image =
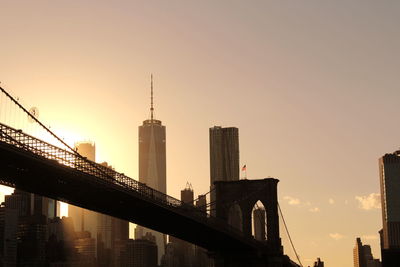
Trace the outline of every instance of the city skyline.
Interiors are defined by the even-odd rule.
[[[378,231],[382,228],[380,208],[378,158],[397,149],[400,129],[390,118],[397,111],[399,64],[397,27],[399,6],[397,2],[378,3],[367,1],[324,3],[312,1],[306,3],[272,2],[250,5],[234,1],[229,4],[208,2],[200,3],[144,3],[122,1],[117,5],[92,2],[72,5],[64,1],[57,3],[42,2],[19,5],[11,1],[2,1],[0,27],[3,37],[0,72],[2,85],[29,107],[38,106],[40,119],[50,124],[55,132],[70,142],[89,139],[96,142],[98,161],[112,162],[115,169],[134,178],[138,177],[137,154],[137,127],[148,114],[148,78],[150,73],[155,73],[157,88],[157,110],[168,127],[167,162],[168,194],[178,198],[181,189],[189,180],[197,194],[207,192],[209,183],[208,129],[214,125],[233,126],[240,129],[241,166],[246,164],[249,179],[272,176],[280,179],[278,191],[281,204],[295,243],[304,265],[312,265],[316,257],[321,257],[326,266],[352,267],[352,250],[357,236],[370,245],[376,257],[380,256]]]

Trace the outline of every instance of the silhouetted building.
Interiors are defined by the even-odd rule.
[[[353,250],[354,267],[381,267],[381,263],[378,259],[374,259],[371,251],[371,247],[368,245],[363,245],[360,238],[358,238],[357,237],[355,246]]]
[[[119,266],[121,263],[121,252],[125,249],[126,243],[129,237],[129,222],[125,221],[100,213],[74,206],[69,205],[69,215],[72,219],[74,223],[74,229],[78,232],[82,232],[86,231],[90,232],[91,238],[95,240],[94,244],[95,248],[95,256],[100,266]],[[75,144],[75,147],[81,155],[94,162],[96,153],[95,144],[91,142],[81,142]],[[109,171],[109,175],[113,175],[112,171],[112,167],[105,162],[103,162],[101,167],[103,172],[107,173]],[[86,240],[85,242],[90,242]]]
[[[210,258],[209,258],[207,250],[201,247],[195,245],[194,248],[194,254],[193,267],[206,267],[210,266]],[[207,211],[207,206],[206,195],[199,195],[195,204],[195,206],[199,208],[202,212],[206,213]]]
[[[5,231],[5,204],[4,202],[0,204],[0,266],[4,266],[4,249]]]
[[[5,213],[4,252],[4,262],[5,266],[16,266],[17,262],[17,239],[18,227],[20,218],[28,216],[32,214],[33,205],[32,200],[32,194],[20,190],[16,190],[10,195],[5,195]]]
[[[169,257],[174,257],[174,260],[169,259],[169,262],[177,263],[179,267],[180,266],[185,266],[189,267],[193,266],[195,249],[194,245],[190,243],[172,236],[169,236],[169,240],[172,245],[171,246],[169,254]],[[193,205],[194,199],[194,193],[191,186],[188,182],[185,189],[181,190],[181,201],[186,205]]]
[[[157,255],[157,247],[156,242],[145,239],[129,239],[127,243],[127,253],[126,251],[127,258],[125,266],[130,267],[158,267],[157,260],[158,256]]]
[[[47,226],[47,216],[40,214],[35,214],[19,218],[17,234],[17,266],[44,266],[46,262],[46,258]]]
[[[258,240],[262,241],[266,240],[266,235],[265,224],[266,220],[265,215],[266,214],[265,209],[260,207],[253,210],[253,220],[254,226],[253,224],[254,232],[254,238]]]
[[[239,139],[238,128],[232,127],[223,128],[219,126],[215,126],[209,129],[210,151],[210,172],[211,186],[216,181],[234,181],[239,180]]]
[[[201,210],[202,212],[206,213],[207,211],[207,204],[206,195],[198,195],[198,197],[196,201],[195,206]]]
[[[96,264],[96,241],[95,239],[91,237],[91,235],[89,231],[79,231],[81,232],[76,232],[76,238],[74,241],[74,248],[78,254],[77,258],[81,265],[86,264],[87,266],[91,266]]]
[[[317,259],[316,263],[315,261],[313,267],[324,267],[324,262],[319,259],[321,258],[317,258]]]
[[[76,263],[77,253],[74,247],[74,242],[76,237],[73,225],[72,219],[68,217],[58,218],[60,217],[54,217],[56,218],[49,219],[47,225],[48,238],[46,248],[46,258],[50,266],[69,266],[73,263]]]
[[[214,182],[219,181],[235,181],[239,180],[239,139],[238,128],[234,127],[230,127],[224,128],[220,126],[215,126],[209,129],[210,155],[210,204],[211,214],[215,216],[215,208],[214,203],[215,201]]]
[[[69,205],[68,208],[68,216],[72,218],[74,226],[75,231],[89,231],[92,237],[97,238],[97,216],[96,212],[95,212],[78,207],[77,206]],[[79,142],[75,144],[75,148],[79,154],[91,161],[95,162],[95,144],[91,142]]]
[[[139,181],[154,189],[163,193],[166,193],[166,128],[163,126],[161,121],[154,119],[153,96],[153,81],[151,77],[151,96],[150,119],[143,121],[143,125],[139,126]],[[159,262],[164,253],[166,242],[166,236],[163,234],[150,229],[148,229],[138,225],[135,230],[135,238],[140,239],[148,232],[149,232],[156,237],[156,242],[158,249]]]
[[[387,267],[398,266],[400,259],[400,151],[397,151],[391,154],[385,154],[379,161],[380,182],[381,192],[382,218],[383,226],[381,238],[382,248],[382,266]]]

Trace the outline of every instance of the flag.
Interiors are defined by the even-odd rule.
[[[242,171],[246,171],[246,164],[242,167]]]

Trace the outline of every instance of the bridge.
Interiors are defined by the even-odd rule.
[[[269,203],[266,205],[268,226],[267,230],[269,238],[265,241],[258,241],[251,236],[251,226],[248,219],[248,214],[243,217],[243,232],[228,224],[226,210],[221,203],[217,203],[217,213],[214,217],[198,208],[155,190],[123,174],[86,159],[74,151],[60,148],[0,122],[0,180],[1,184],[62,201],[67,203],[129,221],[184,240],[202,247],[208,250],[210,255],[215,258],[216,266],[232,267],[237,266],[262,266],[275,267],[298,266],[283,254],[279,234],[279,228],[276,187],[278,180],[271,178],[260,180],[247,180],[238,182],[247,184],[246,188],[265,186],[265,190],[258,193]],[[216,183],[217,193],[217,200],[227,190],[233,186],[228,183]],[[231,199],[225,199],[223,203],[249,203],[254,200],[240,199],[231,195]]]

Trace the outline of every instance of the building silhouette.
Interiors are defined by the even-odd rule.
[[[120,266],[122,254],[126,247],[126,243],[129,238],[129,222],[103,214],[71,205],[69,205],[69,215],[72,219],[75,231],[81,236],[76,242],[86,246],[92,248],[92,238],[94,241],[94,254],[99,266]],[[75,149],[83,156],[94,162],[96,153],[95,144],[91,142],[80,142],[75,144]],[[106,162],[100,163],[104,167],[103,171],[106,172],[112,169]],[[90,237],[87,236],[87,232],[90,233]]]
[[[209,129],[210,153],[210,182],[212,186],[215,181],[235,181],[239,180],[239,139],[238,128],[234,127],[228,127],[224,128],[220,126],[215,126]]]
[[[94,239],[97,235],[97,216],[96,212],[78,207],[73,205],[68,205],[68,216],[71,217],[73,222],[75,231],[89,231]],[[75,150],[81,155],[91,161],[95,162],[96,156],[95,144],[92,142],[79,142],[75,144]]]
[[[214,183],[217,181],[235,181],[239,180],[239,137],[238,128],[234,127],[228,127],[224,128],[220,126],[215,126],[209,129],[210,160],[210,204],[211,214],[215,217],[215,206],[214,204],[216,200],[214,188]],[[235,214],[231,217],[235,219],[230,223],[233,225],[237,225],[238,218],[239,214]],[[235,210],[234,213],[238,213]]]
[[[356,243],[354,248],[353,251],[354,267],[381,267],[381,263],[378,259],[374,259],[371,251],[371,247],[368,245],[363,245],[360,238],[356,238]]]
[[[253,222],[254,234],[254,238],[261,241],[265,241],[266,239],[266,232],[265,227],[266,229],[266,223],[265,225],[266,220],[265,215],[266,213],[264,208],[263,208],[260,207],[253,210]]]
[[[319,259],[321,258],[317,258],[317,261],[315,261],[313,267],[324,267],[324,262]]]
[[[152,188],[163,193],[166,193],[166,129],[160,120],[154,119],[153,94],[153,80],[151,75],[151,96],[150,119],[145,120],[141,126],[139,126],[139,182],[143,183]],[[135,230],[135,238],[140,239],[144,237],[146,233],[150,233],[155,236],[158,249],[158,262],[160,262],[161,258],[165,251],[166,241],[166,235],[138,225]]]
[[[154,236],[150,233],[148,231],[143,238],[139,239],[129,239],[127,245],[126,256],[126,260],[124,266],[131,267],[158,267],[157,258],[158,260],[157,251],[157,246],[155,242],[156,240]]]
[[[194,265],[195,246],[192,244],[183,240],[176,238],[172,236],[169,236],[170,246],[170,251],[168,256],[175,258],[167,260],[170,262],[173,262],[173,265],[166,265],[166,267],[180,266],[184,266],[191,267]],[[181,192],[181,201],[186,205],[193,205],[194,201],[194,193],[191,184],[187,183],[185,188]]]
[[[381,234],[382,265],[385,267],[397,266],[400,261],[400,151],[393,152],[395,153],[386,154],[379,159],[380,186],[381,192],[382,219],[383,228]]]

